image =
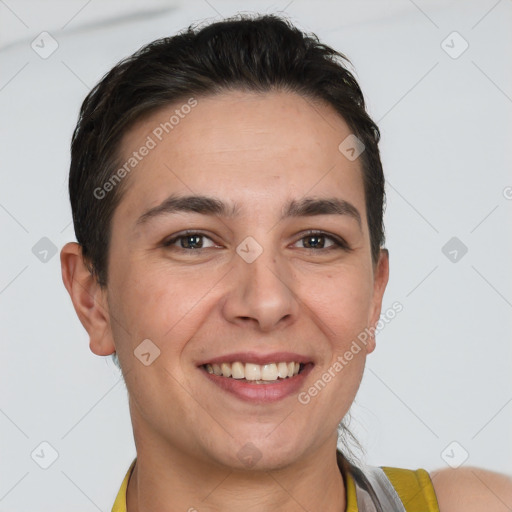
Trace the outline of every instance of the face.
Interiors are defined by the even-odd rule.
[[[105,302],[108,310],[108,327],[100,342],[91,336],[91,349],[100,351],[100,343],[117,351],[128,389],[135,437],[148,440],[165,452],[231,467],[243,467],[251,455],[262,468],[281,467],[336,442],[336,427],[350,407],[362,377],[366,356],[375,347],[372,339],[353,347],[359,335],[378,321],[387,275],[387,260],[384,253],[376,266],[372,263],[360,159],[350,161],[337,148],[352,130],[332,108],[291,93],[278,92],[263,94],[232,92],[198,99],[191,110],[174,104],[137,124],[124,138],[121,151],[126,160],[151,138],[155,144],[126,177],[124,196],[112,219],[112,231]],[[182,113],[168,134],[161,127],[177,109]]]

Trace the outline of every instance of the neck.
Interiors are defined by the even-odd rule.
[[[204,512],[275,511],[290,512],[300,510],[322,510],[326,512],[345,512],[345,491],[343,479],[338,466],[335,447],[327,444],[312,455],[278,470],[258,471],[254,470],[236,471],[229,468],[194,460],[181,451],[140,450],[138,445],[137,460],[127,488],[127,512],[143,512],[149,510],[158,510],[162,512]]]

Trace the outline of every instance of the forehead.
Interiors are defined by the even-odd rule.
[[[339,150],[337,146],[352,133],[345,120],[329,105],[289,92],[258,93],[234,91],[210,96],[184,100],[165,107],[135,125],[125,137],[121,146],[121,159],[124,163],[136,153],[139,159],[127,177],[126,190],[118,208],[124,216],[133,215],[158,204],[171,194],[207,194],[231,199],[245,209],[257,210],[259,206],[268,208],[270,195],[277,206],[280,197],[287,200],[308,195],[327,196],[338,195],[354,203],[364,201],[363,183],[359,159],[350,161]],[[144,146],[149,148],[141,158],[140,152]]]

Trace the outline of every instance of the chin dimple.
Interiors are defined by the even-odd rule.
[[[280,379],[284,379],[292,377],[299,373],[303,365],[297,362],[278,362],[261,365],[252,363],[235,362],[233,363],[209,364],[203,365],[208,373],[228,378],[241,379],[257,383],[263,383],[274,382]]]

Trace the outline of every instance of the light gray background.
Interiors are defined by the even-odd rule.
[[[391,254],[391,276],[383,309],[400,300],[405,309],[378,335],[376,351],[369,357],[364,380],[352,411],[352,429],[369,454],[363,459],[370,464],[432,469],[462,460],[467,452],[466,463],[512,474],[512,353],[511,344],[512,293],[511,250],[512,181],[510,144],[512,140],[512,4],[509,0],[453,1],[416,0],[374,1],[220,1],[166,2],[162,0],[127,1],[42,1],[0,0],[0,88],[1,156],[0,219],[2,241],[0,273],[0,320],[2,341],[0,415],[0,511],[109,510],[125,472],[135,454],[125,386],[110,357],[102,358],[90,353],[87,334],[79,322],[61,280],[58,252],[44,264],[31,250],[45,236],[59,249],[74,238],[67,192],[70,139],[80,105],[88,90],[119,60],[157,37],[171,35],[196,20],[231,15],[238,11],[276,12],[282,10],[299,26],[316,34],[352,59],[371,114],[382,130],[381,151],[387,179],[388,208],[386,214],[387,244]],[[48,31],[60,46],[45,60],[30,45],[42,31]],[[441,249],[454,235],[468,247],[467,254],[452,263]],[[45,471],[30,457],[34,449],[48,463],[51,449],[38,446],[45,440],[58,452],[58,459]],[[449,56],[463,47],[454,30],[470,45],[457,59]]]

